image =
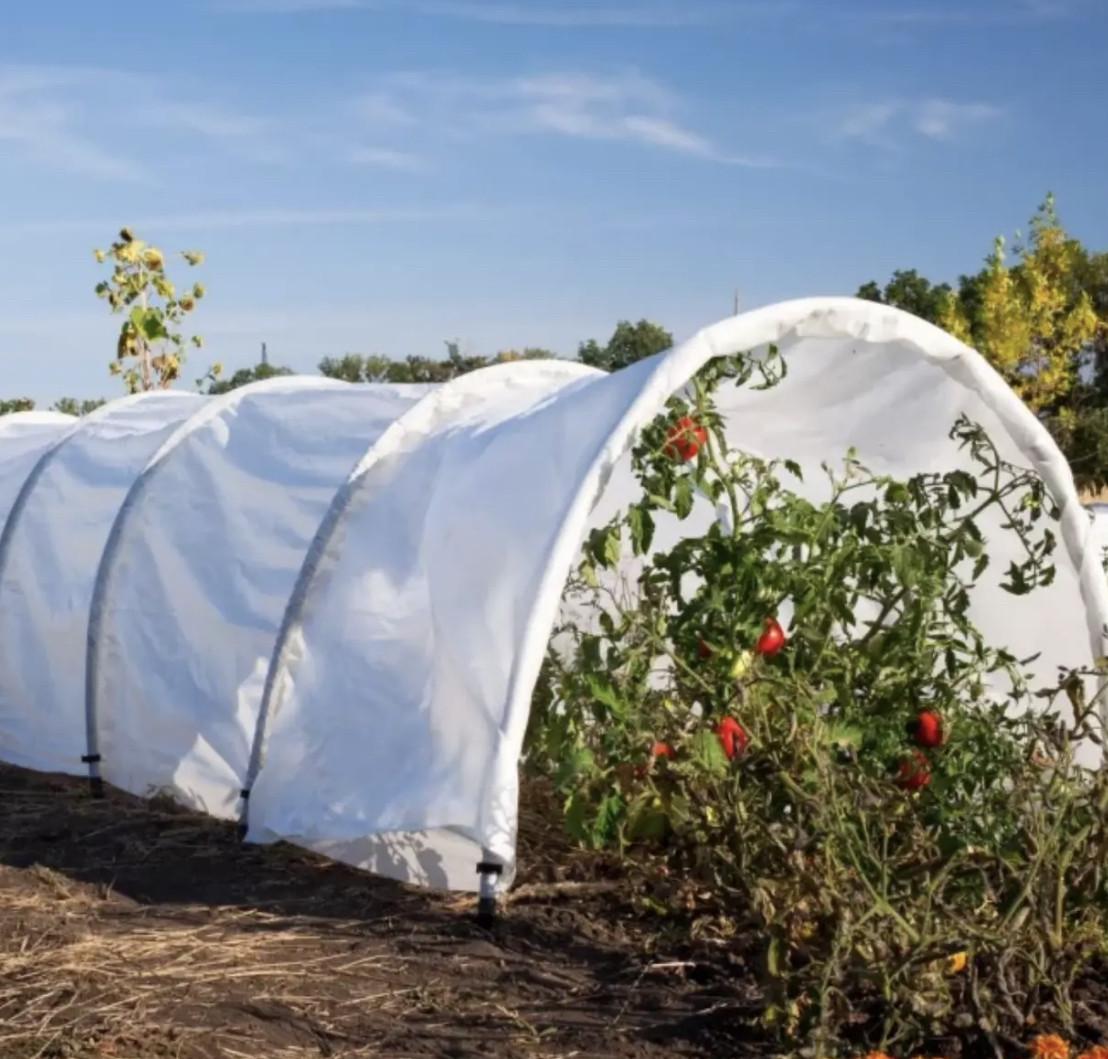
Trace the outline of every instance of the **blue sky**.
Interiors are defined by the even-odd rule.
[[[580,339],[606,336],[619,318],[656,318],[680,337],[729,313],[735,287],[745,307],[794,296],[847,292],[902,265],[948,280],[978,263],[996,234],[1020,228],[1048,189],[1055,191],[1065,223],[1091,246],[1108,249],[1108,79],[1102,74],[1108,22],[1106,0],[595,0],[203,0],[173,4],[40,0],[5,13],[0,41],[0,396],[106,395],[119,386],[106,375],[115,324],[91,292],[99,273],[91,252],[125,223],[165,249],[202,248],[208,297],[194,319],[209,344],[185,366],[189,385],[216,358],[231,368],[255,362],[262,339],[274,360],[309,372],[323,355],[362,352],[439,354],[448,337],[477,353],[540,344],[571,355]]]

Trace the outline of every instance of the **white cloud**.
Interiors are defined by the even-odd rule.
[[[70,90],[90,76],[97,76],[99,72],[75,69],[67,70],[49,67],[13,67],[0,69],[0,143],[9,143],[14,154],[32,162],[97,178],[128,181],[145,179],[142,165],[118,151],[102,147],[80,131],[84,124],[84,105]]]
[[[633,143],[725,164],[760,166],[772,164],[769,160],[732,155],[705,135],[680,121],[681,101],[663,85],[636,72],[602,75],[572,71],[514,78],[477,78],[418,71],[385,76],[371,94],[357,99],[351,110],[371,128],[407,123],[432,136],[528,135],[547,134],[576,139]]]
[[[980,102],[961,102],[938,98],[915,100],[894,99],[859,103],[845,108],[833,123],[834,136],[839,139],[861,141],[884,147],[894,147],[905,138],[914,136],[941,141],[952,140],[969,128],[994,121],[1003,115],[1002,109],[990,103]]]
[[[350,10],[445,18],[503,25],[549,27],[553,28],[628,27],[658,28],[704,25],[744,15],[778,14],[791,4],[759,2],[725,4],[721,2],[693,4],[679,0],[627,0],[622,3],[603,4],[582,2],[558,3],[547,0],[532,2],[525,0],[215,0],[217,9],[230,12],[262,14],[299,14]]]
[[[7,142],[18,157],[39,165],[105,180],[149,180],[148,166],[131,153],[137,129],[148,146],[146,157],[157,156],[146,130],[177,133],[196,140],[217,143],[223,151],[265,163],[282,160],[285,152],[269,121],[236,112],[224,106],[200,100],[185,102],[161,94],[164,86],[159,78],[118,70],[79,67],[19,66],[0,68],[0,143]]]
[[[424,160],[417,155],[409,152],[386,148],[372,147],[359,147],[351,150],[349,160],[355,164],[407,172],[419,172],[427,168]]]
[[[465,203],[432,208],[404,207],[372,209],[357,208],[320,209],[310,208],[219,209],[181,213],[142,216],[128,220],[128,224],[139,231],[158,232],[202,232],[263,227],[333,226],[337,225],[360,226],[394,223],[431,221],[474,216],[482,212],[482,208]],[[99,233],[113,230],[119,226],[119,220],[89,219],[88,220],[22,221],[0,225],[0,231],[12,234]]]

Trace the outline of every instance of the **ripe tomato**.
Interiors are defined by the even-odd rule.
[[[674,757],[674,750],[669,744],[659,741],[655,741],[651,749],[651,758],[657,758],[661,757],[670,758]]]
[[[938,748],[944,743],[944,730],[941,716],[937,712],[930,710],[922,710],[910,726],[912,736],[919,746],[929,748]]]
[[[707,443],[708,437],[707,430],[690,417],[682,417],[668,433],[664,450],[665,454],[671,458],[687,462],[695,458],[701,448]]]
[[[755,653],[760,655],[769,656],[775,655],[786,646],[787,639],[783,629],[774,617],[766,617],[764,624],[764,629],[755,646]]]
[[[926,787],[931,781],[931,774],[930,765],[926,756],[920,751],[915,751],[911,756],[903,759],[900,763],[897,774],[897,784],[903,789],[910,791],[917,791]]]
[[[719,739],[723,750],[728,759],[733,759],[737,754],[741,755],[745,750],[749,742],[748,734],[738,721],[731,717],[726,717],[716,726],[716,733]]]

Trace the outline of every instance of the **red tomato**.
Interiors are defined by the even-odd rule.
[[[924,710],[919,713],[916,719],[911,725],[913,737],[919,746],[929,748],[938,748],[944,743],[944,734],[941,716],[936,711]]]
[[[716,726],[716,732],[724,752],[728,759],[733,759],[737,754],[741,755],[745,750],[749,742],[748,734],[738,721],[731,717],[726,717]]]
[[[931,781],[930,765],[926,756],[920,751],[915,751],[912,756],[903,759],[900,763],[897,776],[897,784],[903,789],[910,791],[918,791],[927,786]]]
[[[784,631],[775,618],[767,617],[764,623],[764,629],[755,646],[755,653],[760,655],[769,656],[775,655],[786,646],[787,640]]]
[[[714,652],[710,645],[705,640],[701,639],[698,644],[697,652],[698,656],[702,660],[706,660],[712,656]]]
[[[695,458],[701,448],[707,443],[708,437],[707,430],[690,417],[682,417],[669,432],[664,449],[665,454],[671,458],[687,462]]]
[[[670,758],[674,757],[674,749],[665,742],[655,741],[651,749],[651,758],[657,758],[661,757]]]

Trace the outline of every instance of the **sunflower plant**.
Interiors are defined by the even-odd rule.
[[[206,292],[203,283],[196,282],[180,290],[167,274],[165,256],[161,250],[137,237],[130,228],[123,228],[108,250],[94,250],[97,263],[112,265],[111,277],[96,284],[95,293],[108,304],[113,314],[126,314],[118,335],[116,356],[109,366],[112,374],[121,377],[129,393],[169,387],[179,377],[187,345],[202,348],[203,340],[199,335],[184,336],[181,331],[187,316],[193,312]],[[188,249],[180,255],[191,269],[204,263],[204,253]]]

